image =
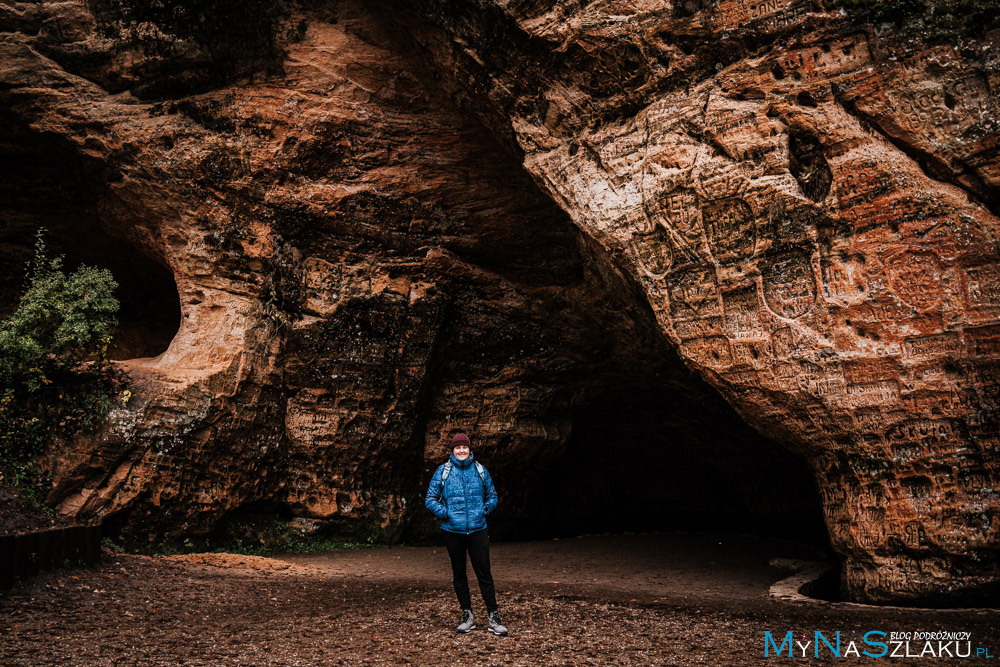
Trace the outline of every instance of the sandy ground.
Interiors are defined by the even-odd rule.
[[[273,558],[209,553],[155,558],[108,552],[101,567],[48,572],[28,585],[0,594],[0,665],[335,665],[339,664],[490,665],[634,665],[883,664],[886,659],[833,658],[825,648],[817,660],[810,645],[806,658],[764,658],[764,631],[781,639],[788,630],[812,640],[817,629],[832,640],[840,630],[844,648],[853,638],[863,651],[878,652],[883,649],[859,643],[864,632],[970,632],[973,658],[903,658],[903,662],[1000,666],[1000,612],[901,610],[780,603],[766,597],[769,586],[789,573],[767,565],[770,558],[807,558],[808,551],[787,543],[737,536],[668,534],[590,537],[539,542],[497,543],[492,546],[493,570],[508,638],[485,633],[485,623],[467,636],[454,633],[459,617],[450,583],[450,571],[444,547],[392,547]],[[474,596],[477,615],[485,621],[481,600]],[[991,658],[975,657],[976,647],[989,650]],[[920,652],[925,642],[911,641],[910,652]]]

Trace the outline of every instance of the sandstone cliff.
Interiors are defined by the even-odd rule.
[[[820,492],[831,544],[844,560],[844,586],[855,599],[919,601],[986,595],[998,584],[997,415],[998,269],[995,38],[965,35],[960,46],[893,36],[812,2],[628,3],[426,2],[370,10],[364,3],[341,3],[309,12],[304,40],[290,45],[284,75],[195,93],[162,84],[183,79],[97,38],[91,15],[78,3],[18,3],[0,8],[4,179],[2,195],[5,266],[25,255],[32,230],[45,223],[74,259],[109,264],[126,288],[118,362],[131,372],[134,398],[114,409],[108,428],[49,453],[59,511],[82,517],[110,516],[129,535],[203,535],[240,512],[277,509],[336,528],[392,537],[421,529],[420,488],[452,428],[467,429],[507,493],[507,522],[520,524],[539,514],[533,484],[565,468],[567,450],[590,454],[592,479],[614,460],[642,456],[581,495],[650,500],[681,512],[698,487],[731,479],[772,521],[800,517],[789,509],[812,492],[798,461],[805,461]],[[793,453],[785,454],[738,420],[719,395],[749,424]],[[767,500],[783,484],[785,503]]]

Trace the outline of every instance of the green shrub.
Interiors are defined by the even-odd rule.
[[[109,271],[83,265],[68,277],[62,270],[62,258],[48,259],[42,231],[38,232],[34,255],[27,272],[27,286],[14,313],[0,323],[0,470],[5,480],[23,489],[44,483],[45,475],[33,465],[32,460],[48,440],[94,426],[109,410],[112,392],[118,388],[119,381],[105,358],[119,306],[114,294],[117,285]]]

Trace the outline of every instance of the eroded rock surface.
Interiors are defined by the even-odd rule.
[[[112,268],[125,293],[115,358],[131,373],[130,399],[116,403],[108,430],[54,445],[49,456],[59,511],[85,519],[105,517],[111,529],[140,540],[238,534],[274,513],[296,516],[287,529],[301,533],[325,531],[390,539],[434,531],[421,497],[453,428],[468,430],[505,494],[492,526],[502,535],[551,534],[553,521],[566,530],[651,529],[702,515],[722,526],[753,528],[761,515],[801,524],[812,522],[813,491],[803,465],[748,428],[713,392],[683,367],[658,329],[636,283],[618,270],[605,250],[582,234],[482,126],[448,99],[405,32],[359,3],[310,14],[305,40],[291,46],[283,78],[151,102],[138,98],[189,79],[183,60],[172,74],[94,38],[90,16],[73,3],[17,5],[4,42],[4,153],[12,158],[3,196],[5,259],[13,268],[30,254],[32,232],[43,224],[70,264],[81,260]],[[4,283],[4,307],[12,306],[19,280],[13,269]],[[537,483],[554,469],[562,491],[553,498]],[[735,483],[713,493],[717,470]],[[50,24],[75,26],[56,35],[41,28]],[[590,482],[573,482],[581,468]],[[754,471],[742,485],[738,471]]]
[[[981,37],[964,50],[889,39],[813,2],[437,3],[429,0],[373,11],[356,2],[311,12],[304,41],[291,45],[284,77],[153,102],[131,94],[151,69],[95,38],[91,16],[76,3],[21,3],[0,8],[0,105],[7,128],[2,149],[32,167],[12,170],[3,194],[5,259],[24,257],[33,228],[44,223],[85,261],[98,244],[73,241],[99,233],[117,240],[123,273],[138,282],[157,274],[156,309],[134,308],[119,357],[132,374],[133,398],[114,409],[110,428],[50,454],[60,511],[83,517],[110,516],[131,535],[204,535],[238,512],[279,506],[305,519],[392,536],[419,521],[422,486],[452,428],[468,429],[505,489],[510,522],[535,510],[531,487],[545,470],[558,469],[586,423],[603,436],[655,443],[658,454],[587,488],[599,493],[683,504],[702,484],[689,470],[706,462],[663,453],[711,451],[750,480],[757,501],[786,481],[795,506],[794,463],[736,420],[701,377],[755,427],[806,460],[815,478],[848,593],[860,600],[938,600],[987,594],[997,583],[998,360],[1000,268],[997,238],[996,41]],[[650,419],[620,430],[606,413],[631,409]],[[592,436],[579,451],[601,452]]]
[[[1000,415],[997,400],[1000,293],[997,126],[1000,46],[994,33],[942,38],[934,22],[918,32],[854,24],[841,11],[824,11],[820,2],[787,2],[487,3],[418,3],[417,15],[440,30],[411,26],[444,70],[476,89],[465,101],[524,150],[526,167],[578,225],[640,283],[657,320],[688,365],[717,388],[749,422],[806,456],[817,478],[834,547],[846,557],[843,584],[859,600],[918,599],[997,585],[1000,520],[997,497]]]

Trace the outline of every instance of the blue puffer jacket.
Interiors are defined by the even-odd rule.
[[[472,453],[465,461],[458,461],[452,454],[450,458],[452,468],[442,487],[442,476],[445,464],[438,467],[430,483],[426,496],[425,505],[442,521],[441,528],[449,532],[469,534],[487,527],[485,517],[497,507],[498,499],[490,474],[484,469],[485,484],[473,463]]]

